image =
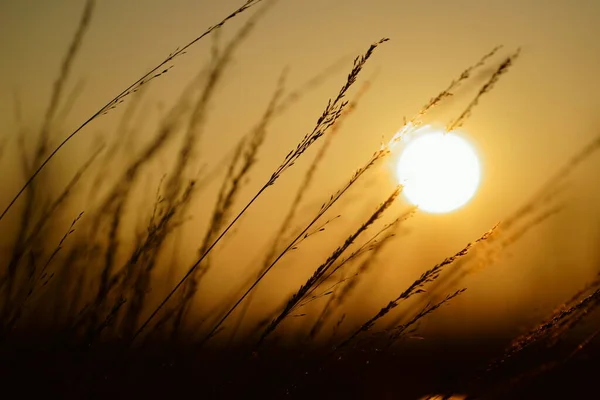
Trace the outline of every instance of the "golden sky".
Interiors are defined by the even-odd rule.
[[[411,0],[279,0],[239,50],[212,105],[202,155],[209,162],[231,147],[264,110],[283,68],[290,67],[286,88],[295,88],[342,57],[359,55],[373,42],[385,36],[392,40],[379,48],[358,81],[378,76],[354,115],[347,121],[324,165],[311,195],[316,203],[327,197],[377,148],[382,136],[388,138],[402,125],[402,117],[411,117],[426,101],[496,45],[504,45],[496,61],[521,46],[523,52],[514,67],[483,100],[463,129],[476,145],[483,164],[482,185],[472,202],[457,212],[442,216],[420,214],[409,224],[411,231],[389,254],[390,263],[372,282],[383,287],[368,298],[376,308],[417,274],[463,246],[506,217],[583,145],[600,133],[600,78],[600,3],[595,0]],[[516,246],[498,264],[469,281],[469,299],[458,299],[454,307],[468,325],[477,312],[484,314],[486,301],[493,302],[499,315],[514,316],[522,299],[532,300],[532,307],[551,307],[566,297],[590,276],[600,230],[600,192],[597,187],[600,164],[597,156],[576,173],[566,194],[567,209]],[[86,85],[65,129],[65,134],[151,67],[241,4],[241,0],[99,0],[69,87],[73,87],[80,77]],[[0,3],[0,135],[10,135],[17,129],[13,118],[14,92],[19,94],[27,127],[37,127],[49,95],[51,85],[78,21],[83,2],[79,0],[5,0]],[[262,158],[244,195],[249,196],[305,133],[309,132],[329,99],[337,93],[351,65],[347,63],[273,125],[263,153],[271,156]],[[209,58],[211,39],[200,43],[176,62],[173,70],[153,84],[148,101],[148,113],[159,113],[156,103],[169,104]],[[288,201],[304,167],[299,164],[250,212],[227,248],[265,222],[274,224],[284,211],[271,205]],[[68,166],[77,150],[90,144],[93,136],[116,125],[118,111],[90,125],[56,160],[57,165]],[[389,194],[394,177],[382,166],[377,186],[369,188],[359,211],[364,215]],[[0,200],[3,205],[19,186],[10,160],[0,162]],[[439,116],[454,116],[482,81],[466,86]],[[293,281],[283,294],[300,285],[310,267],[303,270],[280,272]],[[244,253],[223,251],[225,259],[251,261],[255,255],[252,245]],[[228,39],[250,15],[244,15],[225,26],[220,40]],[[343,227],[331,229],[339,237],[362,220],[346,215]],[[194,244],[199,227],[192,227],[183,241]],[[224,276],[233,276],[240,271],[231,267]],[[331,246],[326,247],[313,258],[326,255]],[[284,279],[274,273],[273,280]]]

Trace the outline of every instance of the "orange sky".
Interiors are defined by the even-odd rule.
[[[379,71],[376,81],[340,134],[311,194],[315,202],[327,197],[377,148],[382,136],[389,138],[401,125],[403,116],[409,117],[465,68],[500,43],[506,46],[495,60],[521,46],[523,55],[490,95],[486,95],[463,130],[476,145],[483,163],[482,186],[471,203],[459,211],[444,216],[418,215],[410,225],[413,232],[389,252],[390,260],[403,256],[402,269],[390,263],[374,282],[385,287],[370,298],[375,308],[419,273],[499,222],[525,200],[570,156],[600,132],[597,108],[600,101],[600,3],[594,0],[427,1],[365,0],[282,0],[266,15],[238,53],[212,106],[202,154],[208,162],[229,148],[263,112],[283,67],[291,67],[287,87],[293,89],[341,57],[361,54],[370,43],[386,36],[392,39],[378,50],[359,79],[366,80]],[[239,5],[242,0],[128,0],[100,0],[73,75],[85,80],[85,91],[64,129],[72,128],[159,61]],[[566,197],[569,207],[537,233],[524,239],[500,264],[469,281],[469,299],[456,301],[463,315],[485,309],[472,305],[492,297],[499,313],[514,314],[521,299],[533,300],[535,306],[552,307],[588,278],[600,224],[600,191],[595,189],[600,165],[597,156],[574,177]],[[0,3],[0,128],[0,136],[14,132],[12,92],[18,91],[28,127],[37,127],[62,57],[77,24],[82,5],[81,0],[5,0]],[[349,68],[349,63],[274,124],[266,145],[263,157],[244,195],[248,197],[314,123],[330,97],[335,96]],[[176,62],[173,71],[153,84],[148,104],[169,103],[208,58],[211,40],[205,40]],[[289,199],[306,161],[291,172],[248,214],[231,244],[267,221],[273,225],[284,211],[271,206]],[[92,134],[114,127],[119,112],[94,122],[55,160],[57,165],[68,166],[76,150],[91,144]],[[362,215],[389,194],[393,178],[383,166],[378,177],[379,186],[370,189],[361,208]],[[0,204],[5,204],[18,187],[11,160],[0,161]],[[221,38],[226,41],[249,15],[245,15],[225,26]],[[339,236],[361,221],[346,214],[343,226],[331,230]],[[252,245],[243,253],[223,251],[224,258],[253,260]],[[469,100],[476,86],[468,86],[456,96],[460,105]],[[284,293],[299,285],[308,272],[295,270],[293,281]],[[185,242],[196,243],[198,227],[194,226],[185,237]],[[452,105],[438,115],[453,116],[461,109]],[[228,276],[236,275],[236,268],[222,272]],[[541,289],[550,294],[536,297]]]

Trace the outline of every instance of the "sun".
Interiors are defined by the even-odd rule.
[[[417,206],[423,211],[431,213],[445,213],[458,209],[470,201],[476,192],[480,182],[481,172],[480,163],[475,150],[469,142],[455,133],[446,133],[442,131],[427,131],[409,140],[400,155],[397,164],[397,175],[399,182],[404,185],[403,193],[409,202]]]

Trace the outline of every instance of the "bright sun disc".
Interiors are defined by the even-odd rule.
[[[397,173],[399,182],[404,185],[403,193],[410,203],[418,206],[421,210],[432,213],[446,213],[457,209],[466,204],[474,196],[480,181],[480,164],[474,148],[464,139],[454,133],[434,132],[427,132],[413,138],[406,146],[400,155],[397,166]]]

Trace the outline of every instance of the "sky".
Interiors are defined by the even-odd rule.
[[[264,110],[283,69],[290,68],[286,86],[293,89],[341,58],[347,60],[364,52],[369,44],[386,36],[392,40],[378,48],[359,79],[374,82],[343,130],[322,169],[311,195],[317,203],[338,187],[377,148],[382,138],[390,138],[402,125],[403,117],[410,117],[460,73],[497,45],[504,45],[494,62],[520,48],[522,54],[512,69],[482,101],[462,130],[479,151],[483,166],[482,184],[472,202],[457,212],[441,216],[420,214],[409,224],[412,233],[388,253],[391,261],[403,257],[402,268],[389,264],[372,282],[385,288],[366,295],[373,307],[386,301],[403,282],[475,238],[511,213],[572,155],[599,133],[600,71],[600,2],[593,0],[517,0],[495,1],[471,0],[280,0],[264,17],[237,53],[211,109],[202,155],[209,163],[228,150]],[[533,235],[526,237],[497,265],[469,281],[470,299],[456,305],[467,324],[484,314],[489,303],[505,318],[517,316],[523,298],[535,307],[550,308],[592,275],[595,243],[600,237],[600,191],[596,190],[598,156],[578,171],[567,190],[567,208]],[[117,93],[175,50],[240,5],[241,0],[100,0],[74,70],[71,88],[81,79],[85,88],[60,136],[65,135]],[[39,123],[63,55],[74,32],[83,4],[80,0],[3,0],[0,4],[0,127],[2,136],[9,136],[17,129],[14,117],[15,94],[20,100],[26,125],[33,130]],[[329,99],[336,94],[351,64],[347,62],[277,122],[265,146],[265,154],[254,174],[265,177],[312,127]],[[147,104],[150,120],[160,114],[209,59],[211,43],[209,38],[188,51],[167,75],[153,83]],[[303,170],[301,165],[286,176],[244,220],[230,246],[238,246],[236,239],[277,221],[286,209],[270,205],[288,202]],[[62,172],[78,162],[78,150],[88,147],[94,138],[115,126],[119,112],[94,122],[54,161]],[[356,214],[363,215],[386,197],[394,184],[392,159],[363,195],[355,194],[364,203]],[[0,201],[3,205],[18,187],[19,177],[10,156],[0,162]],[[447,118],[456,114],[483,81],[480,77],[457,93],[456,99],[432,118]],[[267,230],[241,253],[221,251],[232,265],[252,258]],[[243,15],[225,26],[218,39],[224,43],[250,15]],[[331,230],[339,235],[360,221],[347,215],[344,224]],[[308,270],[280,272],[299,285]],[[193,246],[199,229],[196,225],[183,240]],[[248,183],[247,197],[264,178]],[[316,260],[331,248],[326,246],[312,254]],[[235,276],[240,270],[231,267],[223,276]],[[274,273],[274,282],[283,277]]]

